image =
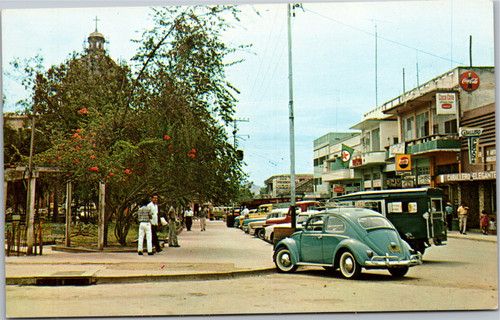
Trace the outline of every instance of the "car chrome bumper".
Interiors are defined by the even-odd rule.
[[[422,256],[419,252],[418,254],[411,255],[409,260],[406,259],[402,260],[399,257],[386,255],[387,256],[374,256],[369,260],[365,261],[365,267],[397,267],[412,266],[422,264]]]

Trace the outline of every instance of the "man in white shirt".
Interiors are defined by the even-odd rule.
[[[188,207],[184,214],[186,227],[187,231],[191,231],[192,223],[193,221],[194,213],[190,207]]]
[[[152,233],[152,243],[156,250],[156,252],[160,252],[162,251],[161,247],[159,243],[157,232],[158,228],[158,206],[157,204],[159,199],[158,195],[154,195],[151,197],[151,201],[148,205],[149,210],[150,209],[152,217],[151,219]]]

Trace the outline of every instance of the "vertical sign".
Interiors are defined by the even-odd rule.
[[[474,128],[462,127],[460,128],[459,129],[459,133],[460,137],[464,137],[468,138],[469,158],[469,163],[472,164],[476,164],[478,159],[477,160],[477,156],[479,148],[479,143],[480,135],[482,134],[483,128]]]

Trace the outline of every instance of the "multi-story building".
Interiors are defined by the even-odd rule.
[[[360,150],[360,132],[331,132],[315,140],[314,141],[314,190],[317,197],[324,198],[329,198],[333,196],[358,191],[360,190],[360,175],[355,173],[353,169],[344,167],[341,158],[343,144],[356,150]]]
[[[484,210],[491,214],[496,213],[496,154],[495,131],[495,84],[493,67],[458,67],[409,91],[365,114],[361,122],[350,128],[362,131],[342,141],[330,140],[328,135],[323,136],[314,141],[315,191],[331,196],[361,190],[367,190],[421,187],[438,187],[444,189],[447,199],[457,207],[463,201],[470,207],[470,222],[472,227],[478,227],[480,213]],[[340,160],[343,143],[355,149],[349,168],[345,168]],[[406,167],[401,166],[403,162],[397,162],[400,158],[404,159]]]
[[[267,196],[271,198],[286,197],[290,197],[291,181],[290,174],[284,174],[282,175],[275,175],[268,178],[265,182],[267,189]],[[312,187],[313,174],[297,174],[295,177],[295,184],[296,194],[299,194],[303,196],[307,193],[311,193],[313,188]]]
[[[406,175],[399,176],[403,187],[422,186],[438,187],[444,189],[448,199],[454,202],[455,206],[464,201],[470,208],[470,221],[473,226],[478,226],[480,211],[494,212],[496,207],[495,110],[495,83],[493,67],[458,67],[388,102],[382,106],[384,112],[397,120],[400,143],[390,146],[387,162],[395,162],[395,155],[399,153],[406,154],[411,161],[411,166]]]
[[[383,108],[379,107],[365,114],[362,121],[350,128],[361,130],[361,145],[360,152],[354,153],[351,166],[361,179],[360,190],[376,190],[387,189],[395,175],[394,166],[387,166],[386,160],[386,148],[391,145],[399,143],[399,139],[396,120],[390,118],[382,112]]]

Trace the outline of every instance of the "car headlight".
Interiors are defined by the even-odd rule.
[[[372,258],[374,256],[374,252],[370,250],[366,250],[366,253],[369,258]]]

